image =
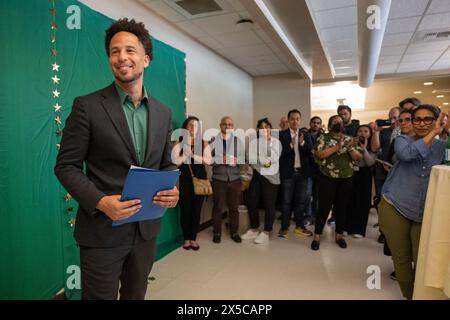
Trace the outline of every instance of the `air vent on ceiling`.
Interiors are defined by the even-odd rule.
[[[213,0],[182,0],[180,1],[176,1],[175,3],[183,9],[192,15],[196,15],[208,13],[218,11],[222,11],[222,8]]]
[[[419,32],[416,33],[415,37],[414,42],[428,42],[445,41],[449,41],[450,39],[450,30],[448,29],[441,29],[437,30],[430,30]]]

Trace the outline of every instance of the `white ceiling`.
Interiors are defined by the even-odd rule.
[[[253,76],[285,73],[294,71],[289,66],[280,50],[256,23],[252,25],[237,25],[236,22],[243,18],[250,18],[249,14],[242,5],[239,0],[214,0],[223,10],[210,13],[197,15],[193,16],[176,4],[176,0],[138,0],[159,15],[170,21],[197,40],[226,58]]]
[[[450,0],[392,0],[389,18],[381,51],[377,74],[392,74],[450,69],[450,40],[431,42],[418,42],[416,38],[431,30],[450,30]],[[324,50],[335,70],[336,77],[348,77],[357,75],[358,52],[357,43],[357,13],[356,0],[307,0],[320,37],[324,46]]]

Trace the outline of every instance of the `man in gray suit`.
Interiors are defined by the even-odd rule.
[[[114,23],[106,30],[105,45],[111,68],[115,78],[114,83],[103,89],[75,99],[71,113],[67,120],[63,135],[55,169],[55,173],[63,186],[79,204],[75,230],[75,237],[80,249],[80,262],[83,299],[116,299],[120,284],[120,299],[144,299],[147,288],[147,279],[152,267],[156,244],[156,240],[160,227],[160,219],[125,224],[116,227],[112,227],[112,221],[125,219],[138,212],[141,207],[140,200],[119,201],[125,179],[131,164],[154,169],[169,170],[175,167],[171,163],[171,136],[172,130],[170,110],[148,94],[143,84],[144,69],[148,67],[152,58],[152,48],[150,36],[144,25],[125,18]],[[178,200],[178,189],[160,191],[151,201],[164,208],[174,208]],[[86,174],[82,173],[85,164]]]

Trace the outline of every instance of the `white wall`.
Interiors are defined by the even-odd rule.
[[[152,12],[139,2],[132,0],[79,0],[84,4],[97,11],[113,19],[117,19],[125,17],[132,18],[144,22],[151,34],[159,40],[185,53],[187,57],[186,66],[187,115],[197,115],[203,122],[204,128],[217,127],[222,116],[228,115],[234,118],[235,127],[242,128],[253,127],[253,80],[249,75],[205,47],[169,23]]]
[[[311,111],[311,80],[299,79],[297,75],[285,74],[280,75],[257,77],[254,80],[254,122],[253,127],[258,119],[268,117],[274,128],[279,128],[279,121],[282,116],[287,115],[288,111],[295,108],[300,110],[302,114],[302,126],[309,126],[309,122]]]

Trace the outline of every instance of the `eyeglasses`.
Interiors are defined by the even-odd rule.
[[[433,117],[425,117],[423,118],[414,118],[412,119],[412,123],[416,125],[420,124],[422,122],[426,125],[430,125],[437,119]]]
[[[403,123],[403,122],[407,123],[411,122],[412,119],[410,118],[401,118],[397,121],[399,121],[399,123]]]

